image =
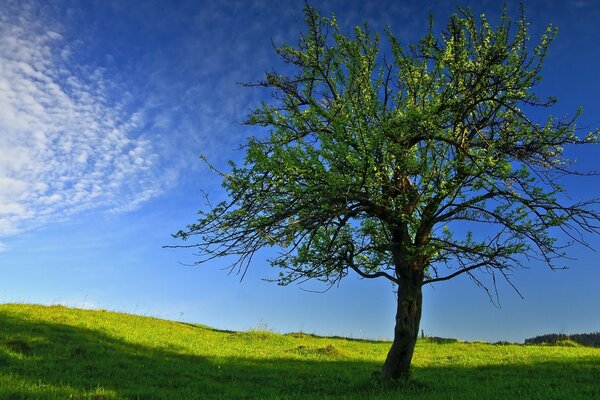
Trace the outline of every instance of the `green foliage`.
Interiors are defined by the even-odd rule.
[[[600,348],[600,332],[593,332],[595,333],[579,334],[549,334],[541,335],[531,338],[525,339],[525,344],[545,344],[554,345],[558,344],[567,345],[573,345],[571,344]]]
[[[570,340],[561,340],[556,343],[557,346],[570,347],[579,347],[580,345],[574,341]]]
[[[271,264],[281,268],[279,283],[286,284],[311,278],[334,284],[351,270],[366,278],[384,277],[396,283],[408,271],[416,271],[420,285],[445,280],[464,273],[481,283],[472,273],[480,269],[509,278],[505,271],[521,266],[524,259],[539,259],[556,269],[555,260],[564,257],[563,248],[556,243],[555,234],[561,231],[582,243],[580,231],[596,233],[599,215],[590,208],[593,202],[566,204],[558,178],[573,173],[564,152],[564,146],[597,143],[598,131],[580,139],[575,133],[575,118],[563,121],[550,116],[543,122],[532,120],[527,111],[533,107],[551,107],[556,99],[540,99],[535,92],[542,66],[557,29],[550,26],[532,48],[524,14],[513,23],[505,9],[497,25],[462,8],[448,20],[445,30],[436,37],[431,19],[429,33],[416,43],[405,47],[390,29],[384,34],[391,51],[383,52],[380,35],[371,33],[366,24],[345,35],[335,18],[324,18],[308,5],[305,9],[307,32],[302,34],[297,47],[285,44],[274,50],[295,72],[287,75],[269,71],[263,81],[248,85],[272,89],[274,101],[264,103],[249,115],[245,123],[269,128],[269,135],[248,139],[244,165],[231,164],[231,171],[222,180],[230,199],[200,213],[200,220],[174,235],[185,240],[194,238],[203,258],[197,262],[229,255],[236,257],[231,267],[245,271],[257,250],[275,246],[281,251]]]
[[[600,349],[508,344],[504,346],[444,340],[426,339],[417,343],[418,351],[414,361],[413,381],[400,387],[377,382],[370,377],[384,359],[389,342],[320,337],[306,334],[277,335],[273,333],[220,331],[208,327],[116,313],[18,304],[0,306],[0,399],[298,399],[461,399],[501,398],[506,399],[599,399]]]

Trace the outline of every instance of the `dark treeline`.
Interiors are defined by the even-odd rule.
[[[595,333],[574,334],[570,335],[566,334],[550,334],[542,335],[527,339],[525,339],[525,344],[549,344],[553,345],[559,342],[569,340],[584,346],[593,347],[600,347],[600,332],[593,332]]]

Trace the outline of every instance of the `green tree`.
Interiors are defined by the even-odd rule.
[[[272,89],[273,98],[249,114],[246,124],[269,128],[269,135],[248,139],[243,166],[231,162],[231,171],[221,175],[229,199],[200,213],[199,220],[173,236],[196,243],[177,247],[197,247],[202,256],[197,263],[225,256],[235,256],[231,268],[244,274],[257,250],[274,246],[281,251],[270,263],[281,268],[278,282],[284,285],[312,278],[332,284],[353,272],[364,278],[384,278],[397,285],[397,309],[393,343],[380,373],[386,378],[408,376],[421,316],[423,286],[466,274],[483,287],[482,273],[490,273],[493,291],[496,276],[509,278],[508,272],[533,259],[559,269],[555,262],[564,256],[564,248],[556,242],[557,233],[564,233],[576,242],[585,243],[581,233],[598,233],[599,214],[594,210],[595,201],[570,204],[558,183],[561,176],[575,174],[563,152],[564,146],[597,143],[597,132],[579,138],[575,132],[575,118],[565,121],[549,117],[542,124],[529,116],[534,107],[551,107],[555,99],[541,100],[532,90],[540,78],[542,63],[556,31],[550,26],[535,47],[529,45],[525,15],[512,23],[505,9],[497,26],[465,9],[450,17],[444,31],[436,38],[431,20],[428,34],[415,44],[404,48],[390,30],[386,31],[388,50],[380,51],[380,36],[370,32],[366,24],[349,35],[342,33],[334,17],[327,19],[305,6],[306,28],[297,46],[283,45],[274,49],[294,73],[267,72],[264,80],[250,85]]]

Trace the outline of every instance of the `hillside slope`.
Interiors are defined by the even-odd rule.
[[[583,399],[600,398],[600,349],[539,346],[503,345],[422,340],[418,342],[414,362],[414,374],[417,384],[399,389],[374,383],[370,377],[383,362],[389,343],[338,338],[326,338],[303,334],[279,335],[267,332],[228,332],[201,326],[111,312],[71,309],[62,306],[0,305],[0,399],[323,399],[479,399],[483,398],[524,399]]]

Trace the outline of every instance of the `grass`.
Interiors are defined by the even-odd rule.
[[[239,332],[222,331],[203,326],[109,312],[72,309],[59,306],[15,305],[0,305],[0,399],[351,399],[589,399],[600,398],[600,349],[567,346],[499,345],[430,339],[419,340],[414,359],[414,383],[396,388],[377,382],[370,377],[381,365],[389,346],[386,342],[320,337],[301,333],[282,335],[261,331]]]

